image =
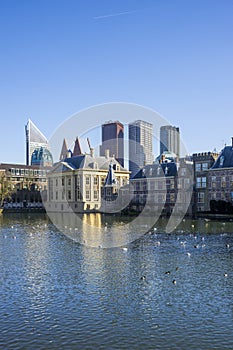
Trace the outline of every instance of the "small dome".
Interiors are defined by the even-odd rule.
[[[33,151],[31,159],[31,165],[52,166],[53,164],[53,160],[51,152],[46,148],[44,147],[39,147],[41,148],[37,148]]]

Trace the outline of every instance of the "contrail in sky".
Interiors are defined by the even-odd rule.
[[[102,19],[106,18],[119,16],[124,15],[131,14],[137,12],[136,10],[131,10],[133,11],[129,11],[117,13],[105,15],[102,15],[93,17],[93,19],[98,20],[98,19]]]

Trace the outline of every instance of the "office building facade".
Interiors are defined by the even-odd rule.
[[[109,150],[109,156],[114,158],[120,163],[123,168],[124,166],[124,128],[123,124],[118,121],[113,122],[109,121],[102,125],[102,144],[100,147],[100,156],[105,156],[106,152],[106,150]]]
[[[41,131],[37,128],[33,122],[29,119],[25,127],[26,141],[26,165],[31,165],[32,155],[35,150],[35,149],[39,149],[42,147],[46,149],[48,149],[49,148],[48,141]]]
[[[136,122],[130,123],[128,127],[129,127],[128,131],[129,135],[129,169],[131,172],[131,178],[144,166],[148,164],[153,164],[154,158],[152,151],[152,124],[141,120],[137,120]]]
[[[180,156],[180,132],[178,127],[173,126],[169,125],[165,125],[160,128],[160,155],[167,152],[175,154],[178,159]]]

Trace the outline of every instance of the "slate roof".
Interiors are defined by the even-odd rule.
[[[103,156],[98,156],[92,157],[92,156],[88,154],[84,154],[84,155],[75,156],[68,158],[67,158],[55,164],[54,171],[57,172],[63,171],[61,172],[80,169],[94,169],[107,170],[108,172],[110,163],[114,165],[118,165],[120,171],[126,171],[126,169],[121,166],[120,163],[115,160],[115,158],[110,158],[112,157],[107,158]]]
[[[229,168],[233,167],[233,147],[231,146],[226,146],[221,152],[219,156],[213,165],[211,169]]]
[[[175,162],[165,162],[161,164],[154,163],[156,164],[148,165],[147,165],[138,172],[133,178],[134,179],[146,178],[163,177],[176,176],[177,174],[177,167]]]

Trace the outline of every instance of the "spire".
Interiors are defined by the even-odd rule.
[[[109,169],[105,182],[105,186],[112,186],[117,185],[117,182],[113,168],[113,165],[111,164],[109,165]]]
[[[75,143],[73,151],[73,157],[76,156],[78,156],[82,154],[80,144],[79,139],[80,138],[76,137]]]
[[[68,149],[66,140],[64,138],[63,143],[60,155],[60,160],[62,160],[66,158]]]

